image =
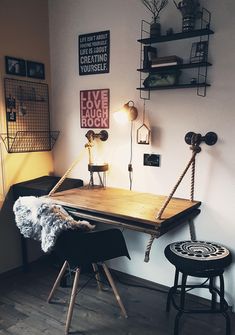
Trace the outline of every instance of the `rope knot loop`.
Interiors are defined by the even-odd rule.
[[[190,148],[193,152],[198,153],[202,152],[201,151],[201,147],[200,146],[196,144],[197,145],[192,145]]]

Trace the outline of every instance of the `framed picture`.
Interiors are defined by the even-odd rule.
[[[194,42],[192,45],[190,57],[190,63],[193,63],[204,62],[207,60],[208,50],[208,41],[203,41],[199,42]]]
[[[31,78],[41,79],[45,79],[45,70],[44,65],[45,64],[32,61],[27,61],[27,76]]]
[[[81,128],[109,128],[109,113],[110,89],[92,89],[90,90],[84,90],[80,91],[80,124]]]
[[[102,31],[86,34],[79,35],[78,39],[79,65],[79,75],[87,75],[98,74],[109,73],[110,63],[110,31],[109,30],[105,31]]]
[[[5,56],[5,64],[6,74],[21,76],[26,76],[26,69],[25,60],[8,56]]]

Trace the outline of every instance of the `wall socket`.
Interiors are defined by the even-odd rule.
[[[144,154],[143,159],[143,165],[148,166],[159,167],[160,165],[160,155],[158,154]]]

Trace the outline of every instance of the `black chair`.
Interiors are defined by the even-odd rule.
[[[107,229],[109,230],[84,232],[76,230],[68,230],[61,233],[57,239],[54,251],[58,258],[63,264],[58,276],[48,297],[47,301],[50,302],[65,273],[68,268],[73,269],[75,273],[69,305],[65,329],[65,334],[68,334],[71,322],[79,279],[80,272],[82,267],[92,263],[93,270],[94,270],[99,289],[101,289],[100,278],[98,270],[97,263],[100,262],[115,295],[118,304],[124,317],[127,317],[127,314],[111,275],[107,266],[103,261],[123,256],[127,256],[130,260],[130,258],[122,232],[118,229]]]
[[[227,312],[228,308],[228,305],[224,297],[224,284],[223,273],[225,268],[231,264],[232,258],[230,251],[225,247],[213,242],[197,241],[182,241],[172,243],[165,248],[165,257],[176,267],[175,274],[174,285],[170,289],[168,293],[166,309],[169,313],[171,302],[178,312],[175,318],[174,335],[178,335],[179,331],[179,321],[183,313],[220,313],[225,317],[226,323],[226,335],[230,335],[230,319]],[[207,288],[211,294],[211,304],[210,308],[205,308],[201,309],[197,308],[186,309],[185,304],[186,303],[185,299],[186,291],[196,288]],[[187,285],[187,277],[190,276],[201,278],[207,278],[207,280],[200,284],[195,284]],[[215,285],[215,280],[217,276],[219,279],[219,289]],[[175,296],[179,290],[179,302],[176,303]],[[178,284],[180,272],[181,274],[181,284]],[[216,298],[219,297],[219,304],[216,303]]]

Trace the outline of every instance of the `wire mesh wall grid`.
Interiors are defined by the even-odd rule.
[[[4,81],[6,113],[6,133],[2,133],[1,137],[8,153],[16,153],[42,151],[50,151],[59,135],[59,131],[51,131],[50,126],[49,98],[48,91],[48,85],[44,83],[18,80],[17,79],[5,78]]]

